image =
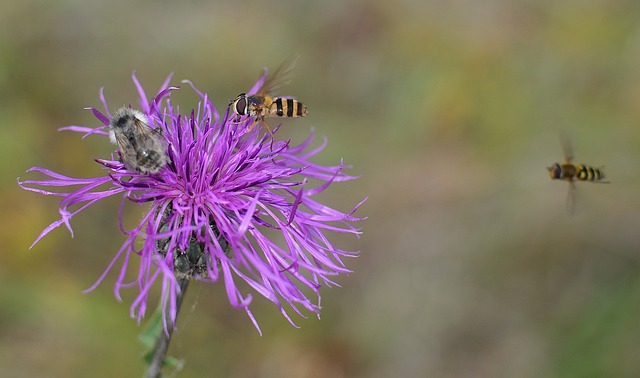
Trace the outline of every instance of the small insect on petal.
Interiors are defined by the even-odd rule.
[[[290,75],[294,68],[296,59],[285,60],[264,83],[257,92],[252,94],[242,93],[230,102],[229,106],[238,119],[241,116],[249,115],[254,120],[247,131],[248,133],[256,124],[261,123],[267,130],[272,137],[273,133],[264,118],[277,117],[285,117],[292,118],[305,117],[308,113],[307,107],[301,102],[291,97],[274,97],[273,93],[290,81]]]
[[[138,111],[127,107],[123,107],[116,111],[110,120],[109,131],[110,140],[119,147],[121,158],[127,169],[135,171],[144,174],[152,174],[156,173],[167,164],[169,159],[166,151],[168,144],[162,132],[161,128],[152,129],[147,123],[148,122],[144,114]]]

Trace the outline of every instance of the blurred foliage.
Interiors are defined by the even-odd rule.
[[[323,290],[323,319],[297,319],[301,329],[292,328],[269,301],[256,297],[252,307],[265,335],[260,338],[244,313],[229,306],[223,285],[191,285],[169,354],[185,362],[180,377],[413,377],[541,377],[640,377],[640,299],[638,165],[640,154],[640,3],[628,0],[544,1],[347,1],[299,2],[217,1],[23,1],[11,0],[0,3],[0,209],[2,213],[0,269],[0,376],[138,377],[144,368],[137,324],[127,316],[131,295],[118,304],[111,292],[114,273],[91,295],[80,294],[97,279],[123,241],[117,226],[117,198],[96,205],[73,220],[75,239],[63,229],[55,230],[29,252],[28,247],[44,227],[57,218],[56,200],[20,190],[14,181],[34,164],[76,177],[102,174],[92,159],[109,155],[114,148],[104,139],[56,131],[66,125],[98,126],[86,106],[99,106],[98,91],[103,86],[110,105],[136,103],[130,76],[133,69],[150,94],[173,71],[176,83],[187,78],[209,93],[219,107],[254,83],[264,67],[274,68],[287,57],[301,54],[293,83],[283,90],[308,104],[310,117],[285,122],[277,137],[303,141],[311,127],[330,142],[318,162],[333,165],[343,158],[360,180],[337,185],[322,198],[343,211],[368,194],[359,215],[368,216],[361,239],[334,237],[345,248],[362,250],[361,258],[347,262],[355,274],[338,278],[343,287]],[[565,213],[566,184],[549,180],[544,167],[563,159],[557,133],[562,129],[572,137],[577,162],[605,166],[611,185],[578,184],[576,215]],[[192,107],[194,98],[185,92],[175,98],[185,108]],[[128,216],[136,220],[144,209],[131,207]]]

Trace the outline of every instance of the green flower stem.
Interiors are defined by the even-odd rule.
[[[146,375],[147,378],[157,378],[161,377],[161,370],[165,361],[166,355],[174,328],[172,323],[168,321],[166,333],[163,329],[159,332],[154,349],[153,356]],[[180,287],[180,291],[176,300],[176,320],[189,284],[189,279],[185,278],[178,279]]]

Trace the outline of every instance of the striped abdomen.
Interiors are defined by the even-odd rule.
[[[575,178],[582,181],[600,181],[605,178],[604,173],[601,169],[590,166],[582,165],[576,165],[575,167],[577,170]]]
[[[308,109],[303,103],[291,98],[275,97],[269,109],[269,115],[273,116],[286,117],[305,117],[308,113]]]
[[[605,176],[602,169],[582,164],[578,165],[567,163],[560,164],[556,163],[554,165],[548,168],[549,174],[552,179],[571,180],[587,181],[596,182],[604,180]]]

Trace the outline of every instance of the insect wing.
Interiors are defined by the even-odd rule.
[[[298,57],[298,56],[291,58],[289,58],[279,65],[273,73],[266,80],[258,92],[261,95],[272,94],[292,81],[291,75],[295,67]]]
[[[136,165],[137,154],[135,146],[131,142],[121,131],[115,131],[114,134],[115,140],[117,145],[123,162],[127,168],[131,169],[135,169]]]
[[[158,128],[152,129],[142,121],[137,118],[135,122],[136,133],[138,141],[138,148],[147,149],[151,149],[156,150],[160,148],[164,151],[166,149],[167,143],[166,139],[164,137],[162,129]]]
[[[568,187],[566,203],[566,209],[569,215],[573,215],[575,213],[576,193],[576,186],[574,181],[570,181]]]
[[[574,157],[572,144],[570,139],[566,133],[561,131],[560,136],[560,141],[564,156],[566,162],[570,162],[572,161]]]

